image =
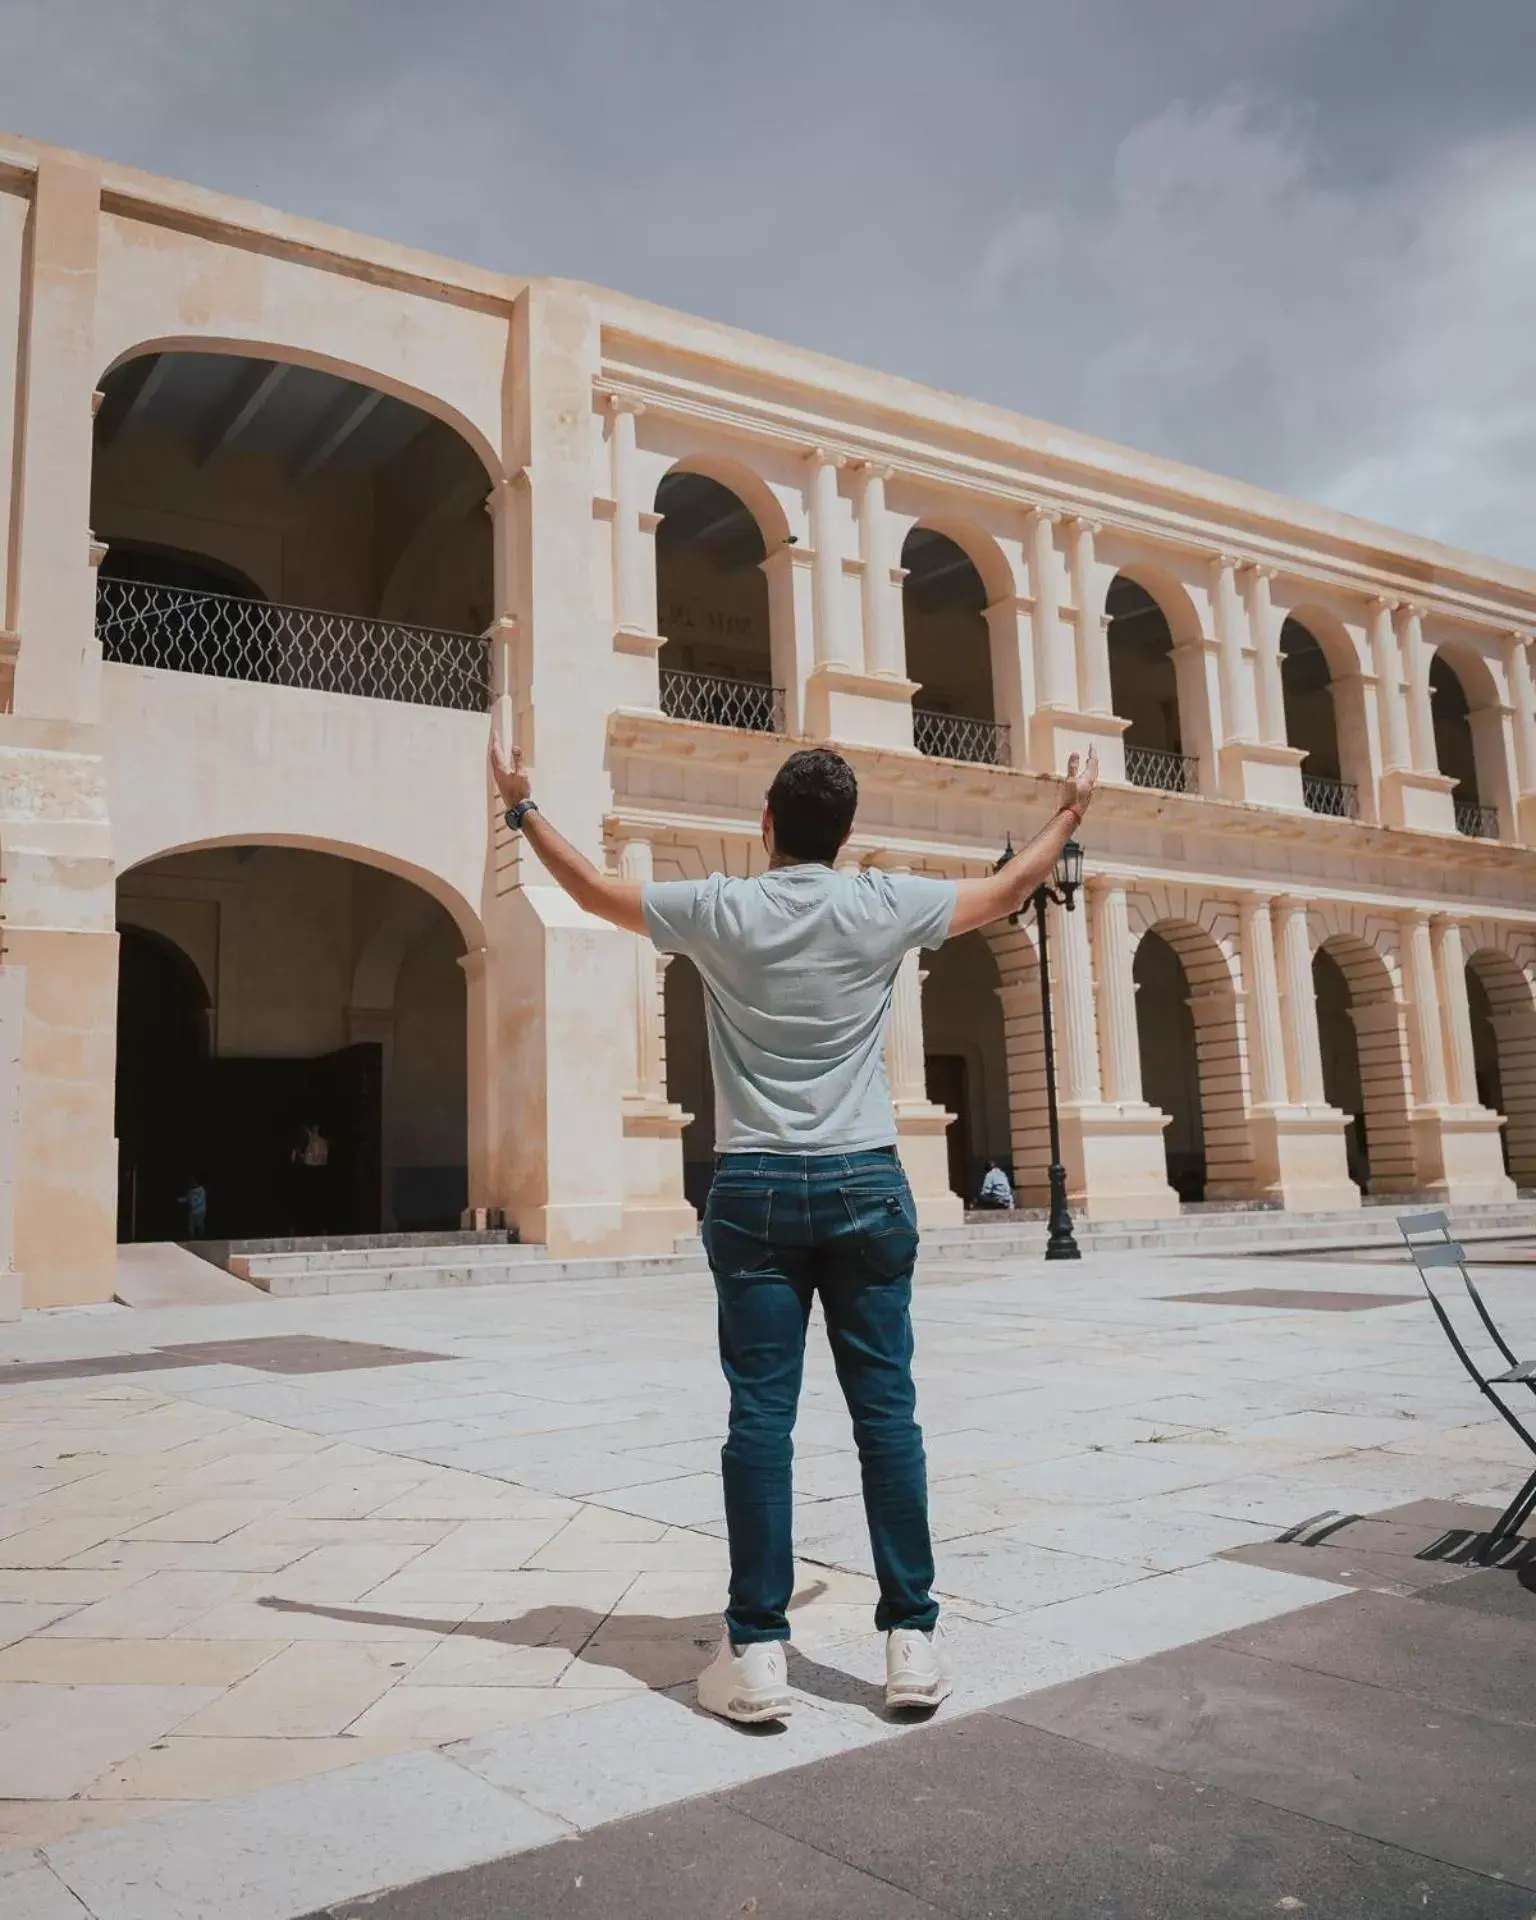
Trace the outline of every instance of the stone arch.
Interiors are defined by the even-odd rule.
[[[1204,670],[1204,640],[1199,612],[1185,587],[1161,566],[1133,561],[1119,566],[1108,587],[1105,602],[1111,694],[1115,715],[1124,721],[1127,777],[1133,785],[1191,790],[1214,779],[1214,768],[1185,765],[1203,759],[1206,730],[1200,722],[1200,685]]]
[[[695,474],[712,481],[737,496],[756,522],[766,548],[770,552],[789,541],[791,529],[786,512],[769,482],[749,463],[733,457],[705,452],[697,452],[684,455],[673,461],[661,478],[663,482],[674,475]]]
[[[982,930],[998,971],[997,995],[1002,1009],[1007,1076],[1010,1140],[1016,1203],[1022,1205],[1044,1205],[1048,1202],[1049,1131],[1045,1085],[1044,1044],[1038,955],[1034,925],[1023,915],[1016,924],[1005,920]]]
[[[1412,1122],[1413,1100],[1411,1059],[1400,986],[1395,930],[1373,924],[1373,917],[1361,909],[1346,909],[1319,914],[1321,937],[1314,946],[1314,981],[1318,973],[1316,954],[1322,953],[1343,977],[1348,1003],[1344,1010],[1353,1029],[1360,1093],[1361,1152],[1364,1159],[1367,1190],[1374,1195],[1415,1190],[1417,1165]],[[1334,1057],[1331,1065],[1328,1020],[1320,1016],[1320,1038],[1324,1049],[1325,1094],[1333,1105],[1344,1095],[1344,1083],[1335,1076],[1348,1069]],[[1319,1015],[1326,1016],[1326,987]]]
[[[1254,1155],[1249,1119],[1248,1077],[1235,911],[1224,902],[1200,897],[1181,887],[1133,891],[1128,902],[1133,948],[1138,960],[1147,935],[1155,935],[1174,955],[1182,973],[1193,1034],[1203,1170],[1203,1199],[1225,1199],[1249,1196],[1254,1186]],[[1153,1047],[1156,1014],[1138,992],[1137,1016],[1147,1099],[1154,1106],[1158,1075]],[[1169,1140],[1170,1184],[1179,1185],[1172,1159],[1178,1148]]]
[[[1339,616],[1317,603],[1304,600],[1285,609],[1280,633],[1282,690],[1286,743],[1309,752],[1302,768],[1304,784],[1309,777],[1336,780],[1352,788],[1366,818],[1375,816],[1366,689],[1357,646]],[[1313,643],[1324,682],[1320,687],[1307,650],[1294,644],[1297,632]],[[1323,812],[1321,792],[1308,795],[1308,804]]]
[[[1469,927],[1466,962],[1480,1102],[1505,1116],[1504,1144],[1508,1171],[1519,1188],[1536,1187],[1536,941],[1501,928]]]
[[[679,459],[659,479],[655,494],[656,630],[663,640],[658,659],[663,710],[683,718],[768,732],[783,723],[766,688],[786,685],[784,650],[764,562],[788,535],[783,511],[765,483],[741,462],[704,456]]]
[[[308,368],[378,390],[442,421],[470,446],[485,469],[489,488],[505,479],[505,469],[495,446],[471,417],[429,389],[407,383],[374,364],[321,354],[290,341],[188,333],[163,335],[142,339],[116,353],[102,372],[102,380],[134,360],[175,353],[220,355],[256,361],[265,360]]]
[[[1012,572],[998,544],[975,525],[944,515],[924,515],[909,525],[901,550],[904,656],[909,677],[919,683],[918,714],[996,723],[1001,705],[993,629],[989,609],[1013,596]],[[926,729],[919,719],[917,738],[919,748],[946,757],[984,758],[1000,752],[994,740],[977,729],[975,739],[954,728]]]
[[[1012,1173],[1012,1137],[1006,1017],[1002,1006],[996,954],[980,930],[947,942],[939,950],[919,957],[926,1093],[930,1102],[956,1115],[947,1133],[951,1190],[968,1206],[978,1191],[987,1160],[996,1159]]]
[[[1508,834],[1514,823],[1507,817],[1510,797],[1503,716],[1503,692],[1489,662],[1475,647],[1452,635],[1427,641],[1430,714],[1436,767],[1457,783],[1452,797],[1458,809],[1458,824],[1464,832],[1481,833],[1478,810],[1491,807],[1499,816],[1496,834]]]

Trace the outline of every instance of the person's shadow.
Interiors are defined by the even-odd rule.
[[[617,1669],[652,1690],[671,1689],[695,1680],[712,1655],[722,1629],[718,1613],[680,1617],[598,1611],[576,1606],[538,1606],[513,1619],[456,1621],[264,1596],[256,1604],[275,1612],[308,1615],[360,1626],[413,1629],[439,1636],[478,1639],[498,1645],[534,1649],[558,1648],[595,1666]],[[792,1646],[787,1649],[790,1682],[798,1690],[824,1700],[863,1707],[881,1717],[887,1717],[883,1688],[810,1658]],[[810,1604],[828,1589],[825,1582],[818,1581],[790,1601],[791,1613]],[[740,1730],[770,1736],[782,1729],[782,1722],[769,1722]],[[691,1699],[680,1703],[699,1713]]]

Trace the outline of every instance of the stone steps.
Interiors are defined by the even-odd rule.
[[[460,1249],[437,1249],[437,1258],[426,1257],[389,1264],[358,1264],[340,1253],[311,1259],[310,1264],[273,1271],[262,1261],[248,1262],[254,1269],[240,1277],[274,1297],[284,1298],[363,1292],[459,1288],[626,1277],[643,1278],[708,1271],[701,1253],[566,1259],[550,1258],[543,1247],[505,1246],[500,1259],[465,1260]]]

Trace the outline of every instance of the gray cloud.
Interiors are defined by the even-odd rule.
[[[496,267],[587,278],[1516,559],[1536,562],[1536,350],[1526,318],[1536,294],[1536,122],[1528,103],[1536,18],[1527,0],[1172,0],[841,0],[783,0],[773,11],[724,0],[565,0],[561,7],[463,0],[0,0],[0,124]]]

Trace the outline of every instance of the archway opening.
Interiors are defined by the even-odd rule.
[[[1311,631],[1294,617],[1284,620],[1280,637],[1282,695],[1286,741],[1305,754],[1301,770],[1304,802],[1311,811],[1343,817],[1357,817],[1359,791],[1344,779],[1333,679],[1326,654]]]
[[[1491,947],[1473,952],[1466,965],[1478,1103],[1504,1116],[1502,1135],[1505,1170],[1522,1190],[1536,1186],[1536,991],[1523,969],[1507,954]]]
[[[1007,759],[1006,737],[996,722],[989,630],[984,612],[989,597],[978,569],[959,543],[935,529],[918,524],[908,534],[901,553],[905,653],[908,675],[921,687],[914,708],[914,739],[919,751],[939,757],[995,764]]]
[[[956,1116],[947,1135],[950,1188],[969,1206],[977,1194],[988,1163],[995,1160],[1014,1182],[1009,1093],[1009,1066],[997,962],[983,933],[974,932],[949,942],[924,959],[927,976],[921,988],[927,1098]]]
[[[662,709],[675,717],[759,731],[783,729],[782,696],[773,687],[769,592],[762,565],[767,553],[762,530],[748,505],[730,488],[701,472],[675,471],[662,477],[656,496],[657,627],[664,641],[659,657]]]
[[[1200,1049],[1190,1000],[1191,990],[1182,960],[1171,943],[1156,931],[1147,931],[1138,944],[1133,966],[1144,1099],[1170,1118],[1164,1136],[1168,1180],[1183,1202],[1206,1199],[1208,1169],[1201,1087]]]
[[[283,847],[250,845],[181,852],[128,871],[118,883],[118,923],[123,936],[116,1082],[121,1148],[120,1233],[127,1239],[184,1237],[190,1225],[181,1197],[196,1183],[206,1191],[207,1236],[220,1240],[456,1229],[467,1200],[467,1083],[464,943],[449,913],[410,882],[341,856]]]
[[[1127,723],[1124,734],[1126,776],[1130,784],[1168,791],[1192,791],[1195,785],[1193,765],[1185,755],[1171,627],[1162,607],[1140,583],[1121,573],[1112,581],[1105,601],[1109,622],[1107,640],[1112,700],[1115,714]]]
[[[685,956],[667,957],[663,983],[665,1078],[668,1099],[692,1116],[682,1135],[684,1190],[689,1203],[702,1214],[713,1175],[716,1135],[715,1095],[708,1046],[703,983],[695,967]]]
[[[1430,661],[1428,676],[1436,761],[1439,771],[1456,782],[1452,795],[1458,829],[1471,836],[1493,837],[1496,827],[1488,822],[1479,787],[1477,755],[1467,695],[1461,678],[1442,654],[1437,652]]]
[[[1334,934],[1325,940],[1314,955],[1313,965],[1325,1094],[1328,1103],[1347,1115],[1346,1149],[1351,1176],[1371,1195],[1413,1192],[1417,1177],[1411,1118],[1411,1074],[1406,1034],[1394,980],[1382,956],[1355,934]]]
[[[1352,1013],[1351,988],[1336,958],[1322,947],[1313,956],[1313,972],[1325,1097],[1327,1104],[1346,1115],[1345,1148],[1349,1176],[1364,1193],[1370,1191],[1370,1143],[1367,1127],[1359,1045]]]
[[[419,407],[338,373],[238,353],[178,350],[140,354],[106,373],[95,428],[91,523],[107,549],[98,584],[98,630],[108,662],[480,711],[488,704],[489,676],[484,633],[494,613],[492,526],[483,508],[491,482],[480,456],[457,431]]]

